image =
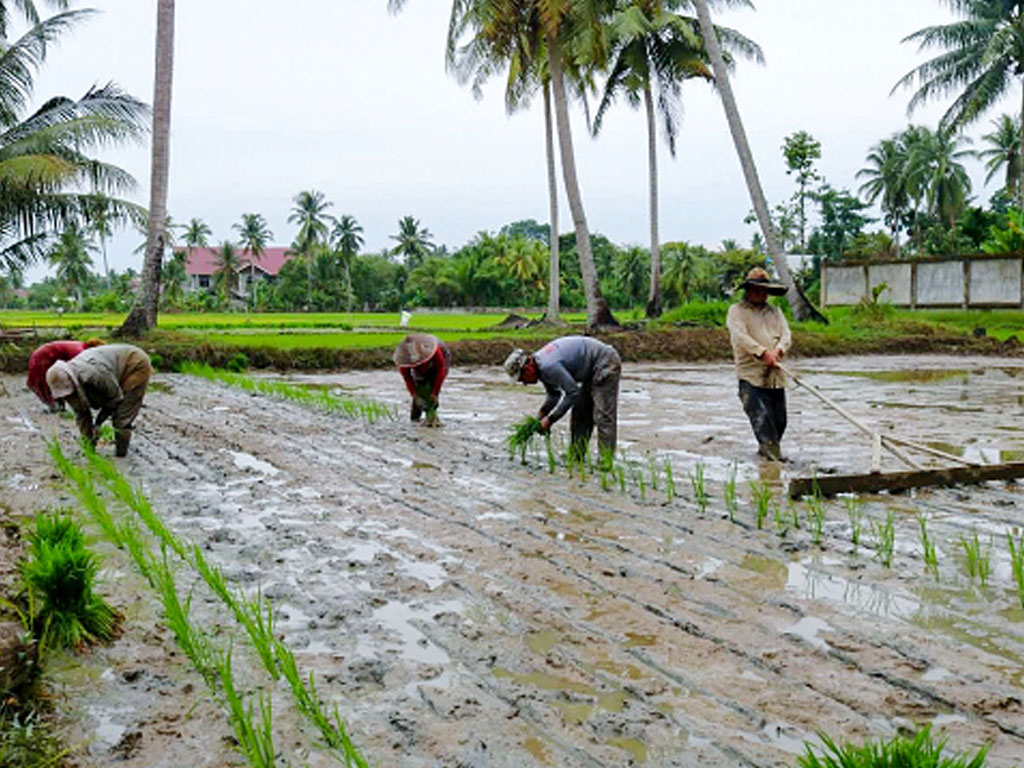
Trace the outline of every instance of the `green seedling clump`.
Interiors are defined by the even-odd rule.
[[[968,575],[971,579],[978,578],[982,587],[986,586],[990,571],[990,548],[983,551],[977,531],[973,531],[970,539],[960,535],[960,543],[965,553],[965,564]]]
[[[812,536],[812,540],[815,546],[821,546],[823,539],[823,528],[825,516],[823,499],[815,484],[816,493],[808,497],[806,502],[807,506],[807,517]]]
[[[758,530],[763,529],[764,521],[768,514],[770,504],[772,500],[772,492],[770,487],[767,483],[755,482],[750,482],[749,487],[754,505],[755,511],[756,523]]]
[[[28,535],[29,546],[27,558],[22,561],[19,568],[23,588],[28,597],[30,607],[28,619],[43,647],[73,647],[110,639],[116,632],[118,614],[94,591],[99,568],[98,557],[86,548],[83,531],[68,513],[37,515],[34,529]]]
[[[892,511],[888,511],[884,522],[873,521],[872,526],[875,536],[876,555],[882,564],[887,568],[891,567],[895,543],[895,518]]]
[[[918,518],[920,532],[920,536],[922,548],[922,558],[924,562],[926,571],[930,571],[937,579],[939,574],[937,553],[935,545],[930,536],[927,530],[927,524],[925,516],[919,513]]]
[[[510,426],[506,442],[510,459],[515,457],[516,453],[520,455],[522,463],[526,464],[526,452],[533,438],[541,432],[541,420],[533,416],[527,416]]]
[[[1024,607],[1024,535],[1018,536],[1017,540],[1015,541],[1011,532],[1007,531],[1006,535],[1011,561],[1011,567],[1017,589],[1018,597],[1023,609]]]
[[[737,466],[735,462],[730,465],[723,489],[723,495],[730,522],[734,520],[735,514],[737,507],[736,484]]]
[[[846,497],[845,504],[851,528],[851,540],[855,553],[859,546],[863,525],[863,503],[860,499],[853,497]]]
[[[697,462],[693,470],[690,474],[690,480],[695,499],[701,516],[706,514],[709,497],[706,489],[705,474],[705,468],[703,462]]]
[[[911,737],[898,735],[890,740],[873,743],[869,741],[863,745],[845,744],[839,745],[825,735],[818,733],[823,746],[820,757],[811,744],[805,744],[806,754],[798,759],[798,768],[984,768],[987,747],[983,747],[973,756],[966,754],[958,756],[942,755],[947,739],[932,739],[929,726],[925,726]]]

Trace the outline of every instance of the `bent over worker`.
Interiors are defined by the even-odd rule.
[[[55,399],[65,401],[75,412],[80,433],[85,440],[95,447],[97,430],[107,418],[111,418],[115,434],[115,452],[117,457],[125,457],[131,438],[134,422],[139,412],[152,371],[149,358],[143,350],[132,345],[115,344],[102,346],[86,350],[67,362],[59,361],[53,364],[47,373],[46,381]],[[92,417],[92,409],[99,409],[95,422]]]
[[[783,311],[767,302],[768,295],[783,295],[786,289],[784,285],[771,281],[765,269],[756,267],[751,269],[741,287],[744,291],[744,299],[728,308],[727,321],[739,383],[738,394],[759,445],[758,454],[765,458],[776,461],[782,460],[780,443],[787,425],[785,391],[786,375],[776,366],[791,347],[791,333]]]
[[[554,340],[532,355],[518,348],[510,354],[504,364],[506,372],[514,379],[525,384],[541,382],[548,394],[538,413],[542,431],[547,431],[571,408],[571,442],[577,458],[584,456],[595,425],[598,433],[598,445],[602,461],[610,461],[615,452],[617,432],[617,404],[621,366],[620,356],[613,347],[590,337],[566,336]]]
[[[413,422],[418,422],[425,412],[425,426],[441,426],[442,424],[437,414],[440,390],[451,366],[451,354],[447,346],[432,334],[408,334],[394,352],[393,359],[401,374],[412,399],[410,417]]]
[[[76,341],[55,341],[46,343],[34,350],[29,359],[27,381],[28,388],[36,394],[39,399],[53,411],[58,407],[46,382],[46,375],[51,366],[56,362],[70,360],[88,348],[103,344],[102,340],[93,339],[86,342]]]

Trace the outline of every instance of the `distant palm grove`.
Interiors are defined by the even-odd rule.
[[[761,48],[736,30],[711,24],[709,8],[748,3],[699,0],[512,0],[453,0],[447,41],[439,41],[450,73],[476,92],[492,76],[505,82],[505,106],[510,113],[539,101],[544,112],[550,221],[516,220],[513,211],[500,231],[482,231],[460,246],[436,243],[427,223],[400,211],[386,249],[365,253],[364,231],[355,217],[336,208],[328,193],[313,188],[295,193],[288,209],[288,233],[273,233],[264,212],[241,212],[228,231],[215,233],[198,212],[183,225],[165,213],[174,1],[160,0],[154,111],[113,84],[92,89],[79,98],[56,96],[31,107],[33,82],[50,46],[91,15],[66,0],[48,0],[54,15],[45,18],[32,0],[0,0],[0,306],[141,312],[137,328],[151,327],[157,310],[234,309],[241,311],[393,310],[407,306],[543,307],[554,321],[563,307],[586,307],[590,325],[615,325],[613,310],[642,306],[651,318],[677,303],[726,298],[749,267],[766,263],[815,301],[822,260],[920,258],[936,255],[1024,252],[1024,133],[1021,114],[990,114],[1007,95],[1018,105],[1024,98],[1024,2],[965,0],[949,3],[958,19],[911,33],[903,41],[935,54],[893,86],[910,92],[910,110],[930,100],[950,102],[938,126],[908,125],[866,147],[862,168],[853,179],[825,179],[816,166],[828,149],[802,129],[780,138],[780,154],[760,161],[782,165],[793,180],[790,196],[767,202],[760,189],[727,73],[743,60],[761,64]],[[659,238],[657,139],[659,132],[674,157],[686,91],[717,86],[740,157],[760,230],[749,242],[725,241],[713,248]],[[647,162],[649,208],[635,213],[649,225],[646,244],[613,244],[588,222],[577,174],[567,111],[585,97],[598,104],[591,127],[596,141],[607,112],[623,101],[646,114],[646,136],[637,136],[637,162]],[[125,199],[135,182],[124,170],[105,162],[96,154],[109,145],[139,142],[153,135],[153,180],[148,210]],[[114,232],[129,226],[140,231],[140,268],[117,272],[107,265],[107,245]],[[988,200],[977,200],[968,173],[975,162],[1000,186]],[[26,288],[23,270],[40,261],[53,266],[53,276]],[[561,233],[556,202],[559,175],[573,220]],[[260,263],[275,243],[286,243],[286,259],[272,271]],[[990,121],[977,146],[963,131],[985,117]],[[204,273],[195,264],[200,252],[216,260]],[[16,22],[25,29],[20,36],[9,36]]]

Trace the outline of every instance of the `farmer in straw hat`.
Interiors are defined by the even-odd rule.
[[[34,350],[29,359],[27,381],[27,386],[52,411],[58,410],[58,406],[51,393],[46,383],[46,375],[52,365],[58,361],[66,361],[72,359],[86,349],[104,343],[99,339],[91,339],[85,342],[71,340],[67,341],[55,341],[46,343]]]
[[[782,460],[780,444],[787,422],[785,394],[786,377],[776,365],[790,349],[791,335],[786,318],[780,309],[767,303],[768,295],[785,295],[785,286],[772,281],[764,269],[756,267],[749,271],[745,280],[740,286],[744,291],[744,300],[729,307],[727,321],[739,384],[738,393],[759,445],[758,455],[774,461]]]
[[[443,426],[437,415],[439,404],[439,392],[451,366],[451,354],[447,346],[433,335],[415,333],[409,335],[399,344],[394,353],[393,360],[403,378],[412,400],[410,416],[413,422],[418,422],[425,412],[425,426]]]
[[[112,418],[115,435],[115,450],[118,457],[126,456],[130,441],[134,422],[139,412],[152,370],[149,358],[143,350],[132,345],[116,344],[95,347],[84,351],[69,361],[56,361],[46,373],[46,382],[54,398],[67,403],[76,414],[76,422],[83,438],[95,447],[96,431],[108,418]],[[100,409],[94,422],[92,416],[92,409]]]
[[[617,426],[617,403],[621,365],[620,355],[613,347],[590,337],[566,336],[554,340],[535,353],[529,354],[521,349],[515,349],[504,362],[505,370],[512,378],[524,384],[541,383],[548,394],[538,413],[542,432],[546,432],[571,408],[571,442],[577,458],[584,456],[595,425],[598,433],[598,446],[603,462],[609,462],[615,453]]]

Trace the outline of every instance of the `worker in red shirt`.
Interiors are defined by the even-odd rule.
[[[35,350],[30,357],[28,367],[27,385],[52,412],[63,408],[63,402],[58,406],[46,382],[46,373],[55,362],[71,360],[86,349],[104,343],[99,339],[92,339],[86,342],[76,341],[55,341],[44,344]]]
[[[421,416],[426,415],[425,426],[442,426],[441,422],[437,415],[441,387],[451,366],[451,354],[446,345],[433,335],[414,333],[407,336],[396,348],[393,359],[401,374],[412,399],[410,416],[413,422],[419,422]]]

